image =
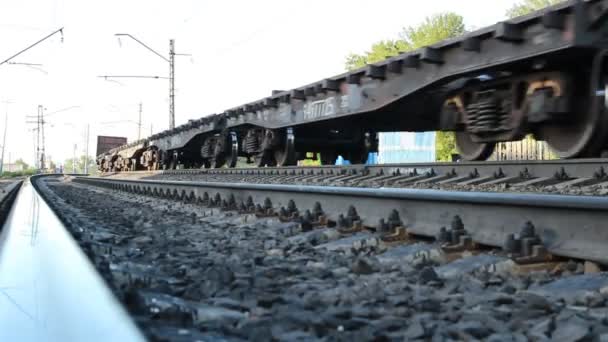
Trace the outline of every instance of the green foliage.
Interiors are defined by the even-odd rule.
[[[466,32],[463,17],[457,14],[448,12],[446,13],[441,13],[428,17],[419,25],[414,27],[410,26],[404,28],[400,34],[400,39],[394,40],[383,40],[372,45],[369,51],[362,54],[349,54],[346,59],[346,69],[351,70],[365,66],[367,64],[374,63],[403,52],[414,50],[418,48],[430,45],[442,40],[460,35]]]
[[[88,160],[88,172],[91,173],[95,172],[97,170],[97,166],[95,160],[89,156],[88,158],[83,155],[76,159],[75,173],[84,173],[86,160]],[[70,158],[65,161],[63,167],[63,173],[74,173],[73,162],[74,158]]]
[[[453,132],[438,131],[435,136],[436,150],[436,161],[452,161],[452,154],[456,154],[457,152],[455,140],[455,136]]]
[[[26,170],[30,168],[29,164],[28,164],[20,158],[21,159],[17,159],[14,163],[16,165],[21,165],[23,170]]]
[[[370,50],[360,55],[351,53],[347,58],[345,67],[349,70],[359,68],[371,63],[377,62],[400,53],[413,50],[436,43],[442,40],[458,36],[464,34],[466,31],[463,17],[455,13],[448,12],[436,14],[426,18],[422,23],[417,26],[409,26],[404,28],[400,35],[401,39],[395,40],[384,40],[377,43],[373,44]],[[457,153],[455,146],[454,134],[450,132],[437,132],[436,137],[436,159],[442,161],[450,161],[452,153]]]
[[[314,155],[314,153],[307,152],[305,156],[305,159],[299,161],[299,165],[304,166],[319,166],[321,165],[320,154],[317,154],[317,159],[313,159]]]
[[[507,17],[512,18],[530,13],[531,12],[541,9],[545,7],[559,3],[565,0],[525,0],[520,3],[516,4],[508,9],[506,13]]]
[[[419,25],[415,27],[405,27],[401,35],[402,38],[411,49],[415,49],[426,46],[431,45],[443,40],[461,35],[466,32],[463,17],[457,14],[449,12],[441,13],[428,17]]]
[[[377,62],[385,59],[388,57],[397,55],[401,52],[411,50],[411,48],[408,43],[403,40],[383,40],[372,45],[371,49],[362,55],[354,54],[352,53],[347,56],[346,67],[349,70],[357,69],[371,63]]]
[[[33,169],[28,169],[25,169],[22,171],[8,172],[10,171],[4,172],[2,173],[0,177],[3,178],[8,178],[25,177],[30,176],[35,174],[37,172]]]

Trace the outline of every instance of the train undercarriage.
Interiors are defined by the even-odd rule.
[[[606,147],[608,118],[606,113],[607,53],[595,55],[587,71],[544,71],[519,75],[505,72],[468,79],[465,85],[458,88],[423,97],[427,106],[416,117],[428,119],[413,124],[417,130],[438,130],[454,132],[458,150],[464,160],[485,160],[491,155],[497,142],[516,141],[531,133],[537,140],[544,140],[560,158],[598,157]],[[412,130],[412,124],[399,122],[397,111],[406,107],[419,108],[424,104],[409,102],[355,118],[336,119],[316,124],[276,129],[245,125],[204,137],[195,138],[181,149],[164,151],[153,146],[131,159],[119,157],[109,161],[112,165],[107,171],[148,170],[183,168],[207,168],[236,167],[239,156],[255,166],[290,166],[305,158],[312,151],[314,159],[319,153],[322,164],[332,164],[339,155],[355,164],[365,162],[369,153],[377,151],[377,137],[380,132],[399,131],[394,129]]]
[[[520,140],[529,134],[546,142],[559,158],[577,158],[598,157],[607,149],[608,133],[607,95],[608,75],[608,44],[604,38],[608,33],[608,1],[592,0],[565,2],[534,14],[473,32],[462,37],[389,58],[382,62],[289,91],[281,91],[260,101],[252,102],[153,136],[138,145],[116,150],[99,158],[100,170],[109,171],[236,167],[239,158],[259,167],[295,165],[309,153],[320,157],[323,164],[331,164],[339,155],[353,163],[364,163],[369,153],[378,150],[378,134],[384,132],[454,131],[457,148],[463,160],[485,160],[492,154],[497,143]]]

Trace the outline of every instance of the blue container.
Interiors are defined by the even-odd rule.
[[[379,138],[379,142],[378,163],[382,164],[412,162],[432,162],[436,160],[435,141],[435,132],[392,132],[390,133],[380,133]]]

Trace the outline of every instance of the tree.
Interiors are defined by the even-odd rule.
[[[404,28],[399,35],[400,39],[394,40],[384,40],[376,43],[371,46],[370,50],[362,54],[349,54],[346,59],[346,69],[351,70],[364,66],[367,64],[374,63],[403,52],[411,51],[426,46],[431,45],[445,39],[461,35],[466,32],[463,18],[460,15],[450,12],[436,14],[426,18],[421,24],[415,27],[409,26]]]
[[[351,70],[356,69],[364,66],[368,64],[383,60],[388,57],[397,55],[401,52],[411,50],[411,48],[407,42],[403,40],[384,40],[373,44],[370,50],[361,55],[351,53],[347,56],[346,65],[346,69]]]
[[[20,158],[15,161],[14,164],[18,166],[21,165],[22,169],[25,170],[29,169],[30,168],[29,164],[27,164],[24,160]]]
[[[75,173],[84,173],[85,168],[85,164],[88,160],[88,167],[90,173],[96,169],[96,164],[94,159],[90,157],[86,157],[83,155],[76,159],[75,168]],[[73,173],[73,164],[74,158],[70,158],[65,160],[63,167],[64,173]]]
[[[413,50],[436,43],[442,40],[461,35],[466,32],[463,17],[455,13],[448,12],[436,14],[426,18],[422,23],[415,27],[409,26],[404,28],[400,35],[400,39],[396,40],[386,40],[373,44],[370,50],[361,55],[350,53],[346,59],[346,69],[352,70],[384,59],[401,53]],[[451,160],[451,154],[456,153],[454,134],[451,132],[442,132],[440,131],[436,133],[436,152],[437,160],[443,161],[447,161]]]
[[[523,2],[516,4],[507,10],[506,15],[507,17],[512,18],[519,16],[524,15],[529,13],[543,8],[549,6],[550,6],[561,2],[565,0],[524,0]]]
[[[456,143],[453,132],[440,132],[436,132],[435,140],[436,148],[435,146],[436,158],[437,161],[452,161],[452,155],[457,153]]]

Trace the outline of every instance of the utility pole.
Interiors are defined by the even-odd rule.
[[[169,39],[169,69],[170,67],[169,75],[169,80],[170,84],[169,89],[169,107],[170,105],[169,112],[170,117],[169,120],[169,129],[173,129],[175,126],[175,89],[174,85],[175,79],[175,67],[174,63],[175,59],[174,39]]]
[[[40,119],[41,115],[40,114],[41,110],[41,106],[39,104],[37,111],[36,132],[36,162],[38,171],[42,170],[41,169],[41,165],[40,160],[41,162],[40,145],[40,124],[41,120]]]
[[[0,173],[1,175],[4,171],[3,167],[4,163],[4,155],[5,151],[6,139],[8,123],[8,107],[12,102],[8,100],[3,102],[6,104],[5,118],[4,133],[3,138],[2,147],[0,159]]]
[[[87,174],[88,174],[89,170],[88,172],[89,160],[88,161],[89,156],[89,124],[87,124],[86,131],[86,135],[85,133],[86,138],[85,145],[85,156],[84,173]]]
[[[4,158],[6,143],[6,139],[8,123],[8,109],[7,109],[5,113],[5,118],[4,129],[2,147],[1,155],[0,159],[0,173],[1,175],[4,171],[3,167],[4,163]],[[8,108],[8,104],[7,103],[7,108]]]
[[[30,116],[25,117],[32,120],[28,121],[25,123],[34,124],[37,126],[32,130],[36,131],[36,147],[35,145],[36,153],[36,166],[39,171],[44,170],[45,166],[45,138],[44,127],[45,123],[44,116],[44,107],[40,104],[37,109],[37,113],[36,117]]]
[[[76,156],[77,144],[74,144],[73,155],[72,169],[72,173],[75,174],[76,172]]]
[[[140,102],[139,104],[139,108],[138,125],[138,131],[137,140],[139,140],[141,139],[142,121],[142,102]]]
[[[44,110],[43,106],[40,106],[40,129],[42,133],[41,134],[42,145],[41,154],[41,166],[42,170],[46,170],[45,159],[46,155],[45,150],[45,133],[44,129],[45,125],[44,116]]]
[[[175,53],[175,39],[169,39],[169,58],[166,57],[154,50],[144,43],[128,33],[118,33],[114,36],[120,37],[125,36],[131,38],[144,47],[167,62],[169,63],[169,129],[175,128],[175,56],[191,56],[188,54],[181,54]],[[105,79],[112,78],[155,78],[157,79],[165,77],[153,76],[114,76],[106,75],[104,76],[97,76]]]

